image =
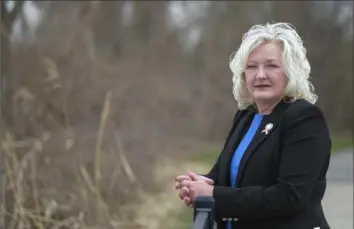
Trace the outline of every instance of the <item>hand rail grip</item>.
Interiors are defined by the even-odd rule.
[[[214,225],[214,198],[210,196],[200,196],[195,200],[194,207],[194,214],[193,218],[194,222],[193,229],[213,229]]]

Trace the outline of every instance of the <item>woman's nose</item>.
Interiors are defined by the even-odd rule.
[[[265,78],[266,76],[266,72],[265,72],[263,67],[259,67],[257,70],[256,74],[256,78]]]

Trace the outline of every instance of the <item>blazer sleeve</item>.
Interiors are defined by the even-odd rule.
[[[236,189],[228,187],[219,186],[215,186],[213,192],[213,196],[215,200],[215,218],[218,222],[224,217],[253,219],[258,218],[265,218],[289,214],[293,214],[304,208],[310,197],[322,169],[330,155],[331,142],[328,128],[323,115],[319,108],[312,105],[294,109],[289,108],[282,121],[284,133],[282,141],[283,146],[281,154],[280,165],[278,176],[274,185],[268,187],[254,186],[244,187]]]
[[[241,111],[239,110],[237,110],[233,120],[232,126],[225,141],[223,148],[216,161],[209,172],[206,174],[199,174],[213,180],[215,182],[214,185],[218,185],[218,178],[220,167],[220,160],[223,152],[233,132],[236,122],[238,116],[240,115]]]

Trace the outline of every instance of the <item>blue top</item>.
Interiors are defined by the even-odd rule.
[[[246,150],[253,138],[255,134],[261,123],[263,116],[262,114],[256,114],[254,117],[250,127],[240,143],[237,148],[234,154],[231,162],[230,171],[230,182],[232,187],[236,189],[236,184],[235,184],[238,171],[241,159]],[[228,229],[232,229],[231,224],[231,222],[228,222],[227,227]]]

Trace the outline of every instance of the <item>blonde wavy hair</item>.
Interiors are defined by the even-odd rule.
[[[233,84],[233,95],[238,104],[238,109],[244,109],[253,104],[252,98],[249,94],[245,84],[244,71],[249,54],[256,48],[262,44],[271,41],[280,41],[282,48],[282,58],[285,71],[288,81],[285,91],[285,96],[295,99],[305,99],[312,103],[316,103],[318,96],[314,92],[314,88],[309,80],[311,69],[309,62],[306,56],[306,50],[300,37],[293,26],[288,23],[276,23],[272,24],[268,23],[264,25],[254,25],[243,36],[241,45],[234,55],[230,60],[229,66],[233,74],[232,80]]]

